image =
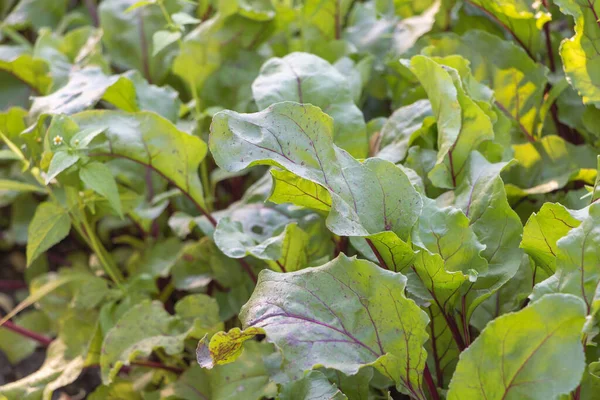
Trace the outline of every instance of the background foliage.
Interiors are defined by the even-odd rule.
[[[141,0],[1,0],[0,5],[0,254],[0,399],[86,398],[91,399],[417,399],[595,399],[600,383],[597,343],[600,271],[600,110],[599,3],[589,0]]]

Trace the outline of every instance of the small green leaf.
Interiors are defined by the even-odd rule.
[[[116,181],[110,169],[104,164],[97,162],[90,162],[80,168],[79,175],[84,184],[96,192],[108,199],[108,202],[121,218],[123,217],[120,198]]]
[[[173,20],[175,24],[179,25],[198,24],[203,21],[199,19],[195,18],[188,14],[181,12],[177,13],[175,13],[170,16]]]
[[[47,185],[58,175],[62,172],[76,163],[80,158],[79,154],[71,153],[69,150],[60,150],[55,152],[50,163],[50,164],[45,181],[46,185]]]
[[[581,332],[586,316],[585,304],[575,296],[562,294],[554,294],[545,296],[521,311],[504,315],[489,323],[478,338],[462,353],[448,391],[448,400],[480,399],[485,398],[489,400],[517,400],[526,398],[534,400],[542,400],[555,399],[572,391],[578,386],[585,368],[584,350],[581,341]]]
[[[206,336],[199,341],[196,351],[197,363],[204,368],[211,369],[216,366],[226,364],[233,362],[242,354],[244,342],[251,339],[258,334],[264,334],[264,330],[260,328],[248,328],[242,331],[238,328],[234,328],[227,332],[217,332],[208,342],[208,336]]]
[[[47,193],[42,187],[27,183],[14,180],[0,179],[0,191],[6,190],[6,191],[29,192]]]
[[[85,129],[77,133],[71,138],[70,143],[71,146],[79,149],[83,149],[87,147],[95,137],[102,133],[107,128],[100,128],[96,129]]]
[[[173,43],[180,39],[182,35],[179,31],[174,32],[168,31],[159,31],[154,33],[153,38],[153,51],[152,55],[155,56],[168,46]]]
[[[126,9],[125,9],[124,13],[128,13],[132,11],[141,7],[144,7],[149,5],[156,4],[156,0],[141,0],[139,1],[138,1],[133,4]]]
[[[30,265],[37,257],[62,240],[68,235],[71,227],[71,220],[66,210],[57,204],[49,202],[45,202],[38,206],[35,213],[28,230],[27,257],[27,265]]]

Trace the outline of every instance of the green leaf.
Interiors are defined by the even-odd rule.
[[[392,231],[402,238],[407,236],[420,213],[421,199],[402,170],[391,163],[380,159],[373,158],[361,163],[333,144],[333,121],[317,107],[288,102],[276,104],[261,112],[253,114],[242,114],[226,111],[216,114],[211,128],[210,147],[216,162],[220,167],[229,171],[238,171],[255,164],[278,165],[303,178],[318,184],[328,190],[332,200],[332,208],[327,219],[328,228],[334,233],[343,236],[365,236],[385,231]]]
[[[515,121],[518,128],[521,132],[518,135],[532,138],[537,130],[539,122],[538,115],[538,109],[543,102],[547,80],[546,76],[547,70],[544,66],[532,60],[522,48],[512,42],[507,41],[483,31],[471,30],[461,36],[451,33],[446,33],[442,36],[432,39],[429,45],[422,50],[423,54],[432,57],[436,56],[443,57],[454,55],[459,55],[470,61],[471,70],[475,79],[491,88],[494,92],[494,98],[499,107]]]
[[[541,8],[541,3],[532,3],[526,0],[515,0],[509,3],[496,2],[495,0],[469,0],[469,4],[474,6],[482,10],[507,31],[517,43],[533,56],[540,50],[541,42],[541,29],[552,17],[550,13]]]
[[[511,190],[517,195],[545,193],[562,188],[570,181],[580,179],[586,181],[585,169],[596,169],[597,151],[587,145],[574,145],[555,135],[549,135],[536,142],[514,145],[514,155],[517,162],[504,174],[506,182],[511,184]]]
[[[168,46],[176,42],[180,39],[182,35],[180,31],[170,32],[172,31],[158,31],[153,34],[153,49],[152,56],[155,56]]]
[[[465,166],[470,153],[486,140],[493,139],[493,127],[489,117],[474,100],[468,96],[458,71],[424,56],[415,56],[410,61],[410,68],[420,81],[431,101],[433,113],[437,116],[438,136],[438,153],[436,165],[428,175],[434,185],[443,188],[455,188],[459,182],[458,178]]]
[[[76,114],[72,116],[73,121],[82,129],[105,129],[104,134],[105,140],[97,145],[89,155],[96,157],[121,158],[148,166],[168,180],[200,208],[205,208],[202,187],[197,172],[200,163],[206,154],[207,149],[205,143],[197,137],[189,135],[179,130],[170,122],[154,113],[147,112],[127,113],[106,111],[89,111]]]
[[[479,254],[486,248],[479,241],[472,228],[469,220],[462,211],[454,207],[447,207],[441,208],[436,205],[434,200],[424,199],[423,213],[411,235],[415,245],[421,246],[430,252],[439,254],[444,261],[444,269],[449,272],[461,271],[466,274],[471,270],[482,273],[487,270],[487,261]]]
[[[7,358],[10,364],[15,365],[33,354],[38,345],[36,341],[20,335],[5,328],[0,328],[0,349]],[[15,324],[20,327],[24,328],[37,333],[44,334],[50,331],[50,321],[42,312],[34,310],[23,314],[14,319]]]
[[[337,369],[349,375],[357,373],[361,367],[371,365],[394,381],[402,391],[409,392],[416,398],[424,398],[421,387],[421,370],[425,364],[425,352],[422,347],[427,338],[425,330],[428,318],[412,301],[405,298],[403,294],[406,278],[400,274],[380,269],[368,261],[347,258],[342,253],[337,259],[323,266],[286,274],[275,273],[267,270],[261,271],[256,289],[251,298],[241,311],[240,318],[246,328],[253,327],[264,329],[268,339],[279,347],[288,365],[289,371],[297,376],[303,371],[318,366]]]
[[[118,75],[106,75],[99,67],[87,67],[79,71],[78,69],[70,74],[67,84],[58,90],[46,96],[34,98],[30,113],[34,118],[44,114],[73,114],[92,107],[102,99],[125,111],[134,112],[142,110],[153,111],[173,121],[177,118],[179,105],[177,92],[169,88],[163,88],[150,84],[136,71],[131,71]]]
[[[581,298],[585,303],[589,312],[597,295],[597,287],[600,280],[600,272],[596,267],[597,261],[600,256],[600,204],[594,204],[589,207],[589,215],[582,221],[580,225],[569,230],[567,234],[557,241],[556,264],[556,271],[554,275],[534,287],[532,298],[537,299],[546,293],[569,293]]]
[[[79,171],[79,175],[83,183],[90,188],[106,198],[107,198],[111,206],[122,219],[123,217],[121,206],[121,202],[116,181],[110,169],[104,164],[97,162],[91,162],[81,167]]]
[[[4,45],[0,47],[0,70],[6,71],[17,79],[28,85],[34,90],[39,93],[45,93],[51,84],[51,79],[48,73],[48,66],[43,60],[33,57],[27,50],[19,46],[8,46]]]
[[[42,284],[38,287],[34,287],[37,280],[32,283],[31,294],[22,301],[0,320],[0,326],[15,316],[20,312],[38,302],[52,292],[65,285],[75,282],[84,282],[91,279],[93,276],[88,273],[71,272],[59,275],[50,273],[39,278],[49,277],[53,278]]]
[[[470,224],[474,232],[485,248],[480,255],[488,261],[488,270],[477,275],[477,279],[466,293],[468,307],[467,314],[467,320],[478,305],[491,295],[515,275],[520,266],[523,253],[519,246],[523,230],[522,224],[517,214],[513,210],[507,200],[503,182],[500,175],[508,163],[490,163],[479,152],[473,152],[469,158],[464,177],[454,194],[455,198],[454,204],[461,209],[470,220]]]
[[[19,380],[0,387],[0,395],[3,395],[10,399],[37,399],[50,400],[54,391],[73,382],[78,378],[84,367],[84,359],[81,355],[74,358],[69,358],[65,356],[66,345],[62,342],[56,339],[49,347],[47,351],[46,360],[39,370]]]
[[[49,202],[44,202],[38,206],[35,213],[28,230],[27,257],[27,265],[31,265],[32,262],[47,250],[64,239],[69,233],[71,226],[71,220],[66,210],[57,204]]]
[[[581,212],[570,211],[560,204],[556,203],[545,203],[541,208],[539,212],[531,215],[524,228],[522,241],[520,247],[541,267],[551,274],[556,271],[556,255],[558,251],[557,245],[557,241],[566,235],[570,230],[579,226],[585,217]]]
[[[70,141],[70,145],[79,149],[84,149],[91,143],[94,138],[104,132],[105,128],[100,128],[98,129],[89,129],[83,130],[79,132],[72,137]]]
[[[366,127],[362,113],[354,103],[348,80],[330,64],[326,61],[314,55],[306,53],[293,53],[281,58],[273,58],[267,61],[262,67],[259,75],[252,85],[252,92],[259,109],[264,109],[276,103],[284,101],[296,101],[300,103],[309,103],[320,108],[334,119],[334,143],[348,152],[356,158],[366,158],[368,150]]]
[[[175,304],[175,311],[177,315],[183,318],[188,319],[193,321],[193,326],[189,333],[189,337],[203,337],[207,332],[210,334],[215,333],[223,329],[223,324],[220,319],[219,314],[219,306],[215,299],[204,294],[191,294],[184,297]]]
[[[178,12],[180,13],[174,13],[171,17],[173,20],[175,24],[182,25],[192,25],[201,23],[202,21],[187,14],[182,12]]]
[[[136,0],[107,0],[99,4],[98,9],[100,28],[104,31],[103,43],[112,62],[124,70],[133,69],[143,72],[145,78],[154,83],[160,84],[166,77],[169,71],[174,54],[177,47],[175,46],[167,50],[152,58],[152,37],[154,33],[164,28],[166,22],[159,6],[141,7],[129,12],[124,12],[138,1]],[[165,1],[164,4],[169,14],[180,11],[181,7],[177,1]]]
[[[278,399],[283,400],[298,400],[319,399],[342,400],[346,400],[348,399],[336,386],[329,382],[327,378],[322,372],[316,371],[310,371],[300,379],[283,386],[279,394]]]
[[[128,13],[138,8],[144,7],[149,5],[156,4],[156,0],[139,0],[127,8],[127,9],[123,12]]]
[[[574,296],[561,294],[545,296],[520,312],[503,315],[487,325],[478,338],[462,354],[448,392],[448,400],[473,398],[502,399],[518,399],[527,398],[545,400],[569,393],[578,386],[585,367],[584,353],[580,337],[586,313],[584,303]]]
[[[70,152],[71,151],[61,149],[54,154],[51,161],[45,181],[47,186],[55,177],[68,168],[74,165],[80,158],[78,154]]]
[[[142,400],[143,398],[139,392],[134,386],[133,382],[122,380],[118,380],[107,386],[103,385],[99,386],[86,398],[90,400],[102,400],[109,399],[114,400],[121,399]]]
[[[6,18],[3,23],[7,25],[22,29],[30,27],[35,31],[43,27],[56,27],[66,12],[68,3],[66,0],[21,0]]]
[[[268,201],[278,204],[287,203],[292,203],[296,205],[306,207],[314,210],[329,211],[332,205],[331,197],[325,188],[309,180],[305,179],[285,170],[272,169],[271,174],[273,178],[273,189]]]
[[[286,216],[280,209],[250,205],[233,211],[230,216],[222,218],[217,225],[213,237],[216,244],[223,253],[229,257],[236,258],[242,258],[249,255],[265,261],[276,271],[289,272],[305,268],[309,261],[309,238],[306,232],[300,227],[295,219]]]
[[[100,359],[101,374],[103,383],[107,384],[111,383],[123,365],[127,365],[138,356],[148,356],[153,350],[161,348],[168,354],[172,355],[180,353],[184,347],[184,340],[188,334],[189,326],[180,318],[169,315],[164,309],[162,303],[158,302],[143,301],[132,308],[122,316],[117,324],[107,332],[102,345],[102,351]]]
[[[47,193],[42,187],[27,183],[14,180],[0,179],[0,190],[3,191],[29,192]]]
[[[413,143],[416,137],[426,118],[433,115],[431,105],[428,100],[419,100],[413,104],[397,109],[389,118],[381,129],[379,149],[377,153],[377,157],[396,163],[400,162],[406,157],[408,149]]]
[[[182,47],[173,63],[173,72],[199,91],[203,89],[210,76],[218,76],[219,69],[229,60],[239,63],[243,63],[244,68],[235,68],[234,73],[226,74],[223,79],[227,81],[237,81],[242,74],[247,74],[247,68],[253,72],[248,78],[250,82],[256,77],[256,71],[248,65],[262,62],[262,58],[252,57],[255,49],[268,39],[275,29],[275,23],[271,18],[257,20],[247,18],[239,14],[218,13],[212,18],[199,25],[184,38]],[[228,93],[218,91],[212,95],[217,101],[214,105],[223,106],[222,97]],[[228,89],[235,94],[239,89],[239,85]],[[236,2],[226,2],[231,5]],[[270,7],[270,3],[263,2]]]
[[[246,399],[253,400],[259,400],[265,398],[271,398],[275,397],[277,390],[276,384],[270,380],[269,373],[263,359],[273,353],[273,346],[265,342],[247,341],[244,346],[244,351],[234,363],[223,365],[219,365],[210,371],[210,384],[212,391],[212,398],[216,400],[235,400],[242,396]]]
[[[257,328],[249,328],[242,331],[238,328],[234,328],[227,332],[219,332],[213,335],[209,342],[206,335],[199,342],[196,351],[197,363],[204,368],[211,369],[218,365],[228,364],[235,361],[242,353],[243,349],[243,343],[248,340],[252,339],[255,335],[264,334],[264,330]]]
[[[580,2],[572,0],[557,0],[556,3],[564,14],[572,16],[575,22],[575,35],[569,39],[565,39],[561,42],[560,51],[565,73],[569,82],[582,98],[584,104],[594,104],[597,108],[600,104],[600,92],[598,88],[600,80],[600,64],[595,60],[599,53],[594,46],[594,39],[599,31],[597,14],[600,8],[595,2]]]

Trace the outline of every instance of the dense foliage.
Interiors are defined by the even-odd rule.
[[[3,0],[0,4],[0,255],[0,399],[49,399],[69,394],[96,399],[323,399],[504,400],[597,399],[600,383],[599,321],[600,299],[600,108],[600,3],[592,0],[101,0]]]

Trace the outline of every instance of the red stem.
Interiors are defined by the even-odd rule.
[[[42,345],[42,346],[47,347],[52,343],[53,339],[19,326],[10,321],[7,321],[1,326],[20,335],[26,337],[35,341]]]
[[[432,400],[438,400],[440,399],[439,394],[437,390],[437,388],[433,380],[431,373],[427,364],[426,363],[424,370],[424,379],[427,386],[429,392],[431,396]]]
[[[366,238],[367,239],[365,239],[371,249],[375,255],[381,267],[387,270],[390,270],[386,263],[383,259],[379,252],[373,244],[371,240]]]
[[[470,337],[469,324],[467,320],[466,307],[466,296],[462,296],[461,302],[462,314],[461,318],[462,320],[464,339],[465,337],[465,343],[467,347],[470,345]]]
[[[11,321],[7,321],[1,326],[16,333],[33,340],[37,342],[44,347],[48,347],[53,341],[53,339],[29,330],[18,326]],[[184,369],[178,367],[170,366],[165,365],[158,362],[141,360],[142,361],[132,361],[130,365],[133,365],[151,368],[167,370],[176,373],[183,373]]]
[[[237,259],[240,264],[242,267],[250,277],[255,284],[257,283],[257,278],[253,271],[251,267],[245,260],[241,259]]]
[[[0,290],[16,290],[25,289],[28,287],[26,283],[21,281],[15,280],[0,280]]]
[[[276,263],[279,267],[283,273],[286,273],[287,272],[285,267],[277,260],[276,259]]]

